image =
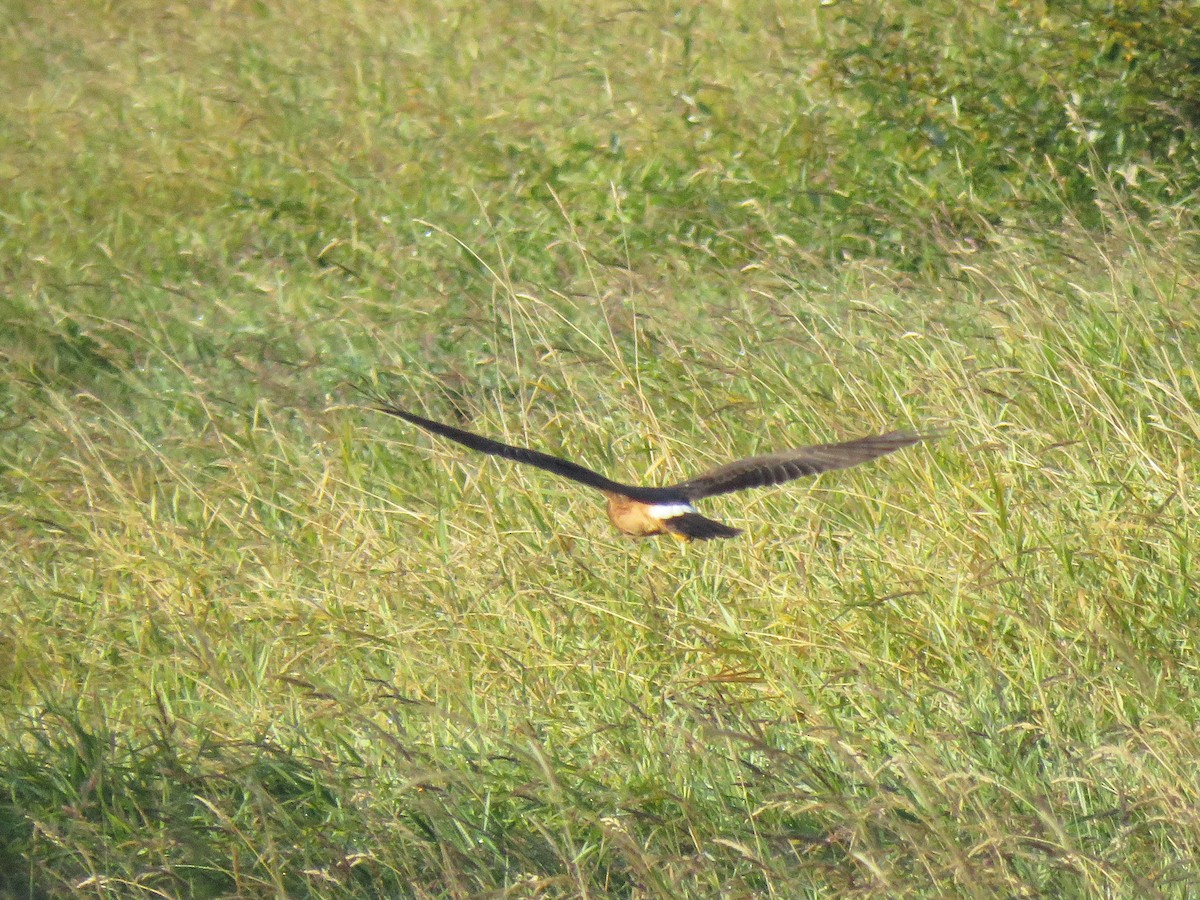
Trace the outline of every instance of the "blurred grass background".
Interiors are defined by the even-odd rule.
[[[1186,2],[720,4],[334,3],[8,3],[0,13],[0,261],[0,554],[0,896],[1189,897],[1200,891],[1196,529],[1200,325],[1196,218],[1200,15]],[[476,457],[361,408],[363,388],[481,432],[579,458],[619,478],[664,483],[741,454],[901,427],[948,426],[948,437],[856,471],[712,502],[712,514],[748,530],[738,540],[689,547],[619,538],[602,518],[599,500],[539,473]]]

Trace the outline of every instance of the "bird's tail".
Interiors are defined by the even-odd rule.
[[[663,520],[662,525],[671,533],[687,540],[708,540],[718,538],[732,538],[741,533],[741,529],[735,528],[692,512],[674,516]]]

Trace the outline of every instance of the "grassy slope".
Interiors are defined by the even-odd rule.
[[[812,81],[816,17],[730,4],[723,12],[508,4],[416,11],[347,0],[333,9],[135,4],[5,12],[3,131],[0,518],[7,581],[0,589],[0,851],[10,857],[9,891],[195,895],[544,895],[1187,896],[1200,882],[1196,561],[1199,307],[1194,233],[1167,208],[1145,227],[1102,205],[1107,231],[989,229],[986,243],[907,233],[864,244],[853,196],[874,161],[854,154],[853,108]],[[354,407],[362,379],[433,414],[581,457],[622,477],[668,480],[734,454],[882,429],[946,423],[947,439],[812,485],[715,501],[710,509],[749,532],[717,546],[624,541],[597,518],[598,503],[536,473],[477,459]]]

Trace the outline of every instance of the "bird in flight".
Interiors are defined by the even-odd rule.
[[[771,486],[827,471],[852,467],[927,439],[931,436],[899,431],[876,436],[868,436],[841,443],[815,445],[741,459],[710,470],[684,482],[664,487],[643,487],[615,482],[577,463],[538,451],[510,445],[423,417],[391,405],[381,405],[374,408],[477,451],[539,468],[600,491],[607,499],[607,515],[614,526],[625,535],[640,537],[669,533],[685,541],[735,537],[741,530],[698,514],[692,504],[701,499],[750,488]]]

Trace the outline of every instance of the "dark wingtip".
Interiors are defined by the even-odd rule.
[[[905,430],[897,431],[885,436],[890,436],[913,443],[936,440],[945,437],[949,433],[949,429],[945,427],[931,427],[920,432],[906,431]]]
[[[407,411],[397,406],[389,405],[379,401],[366,408],[393,416],[417,425],[424,425],[430,421]]]

